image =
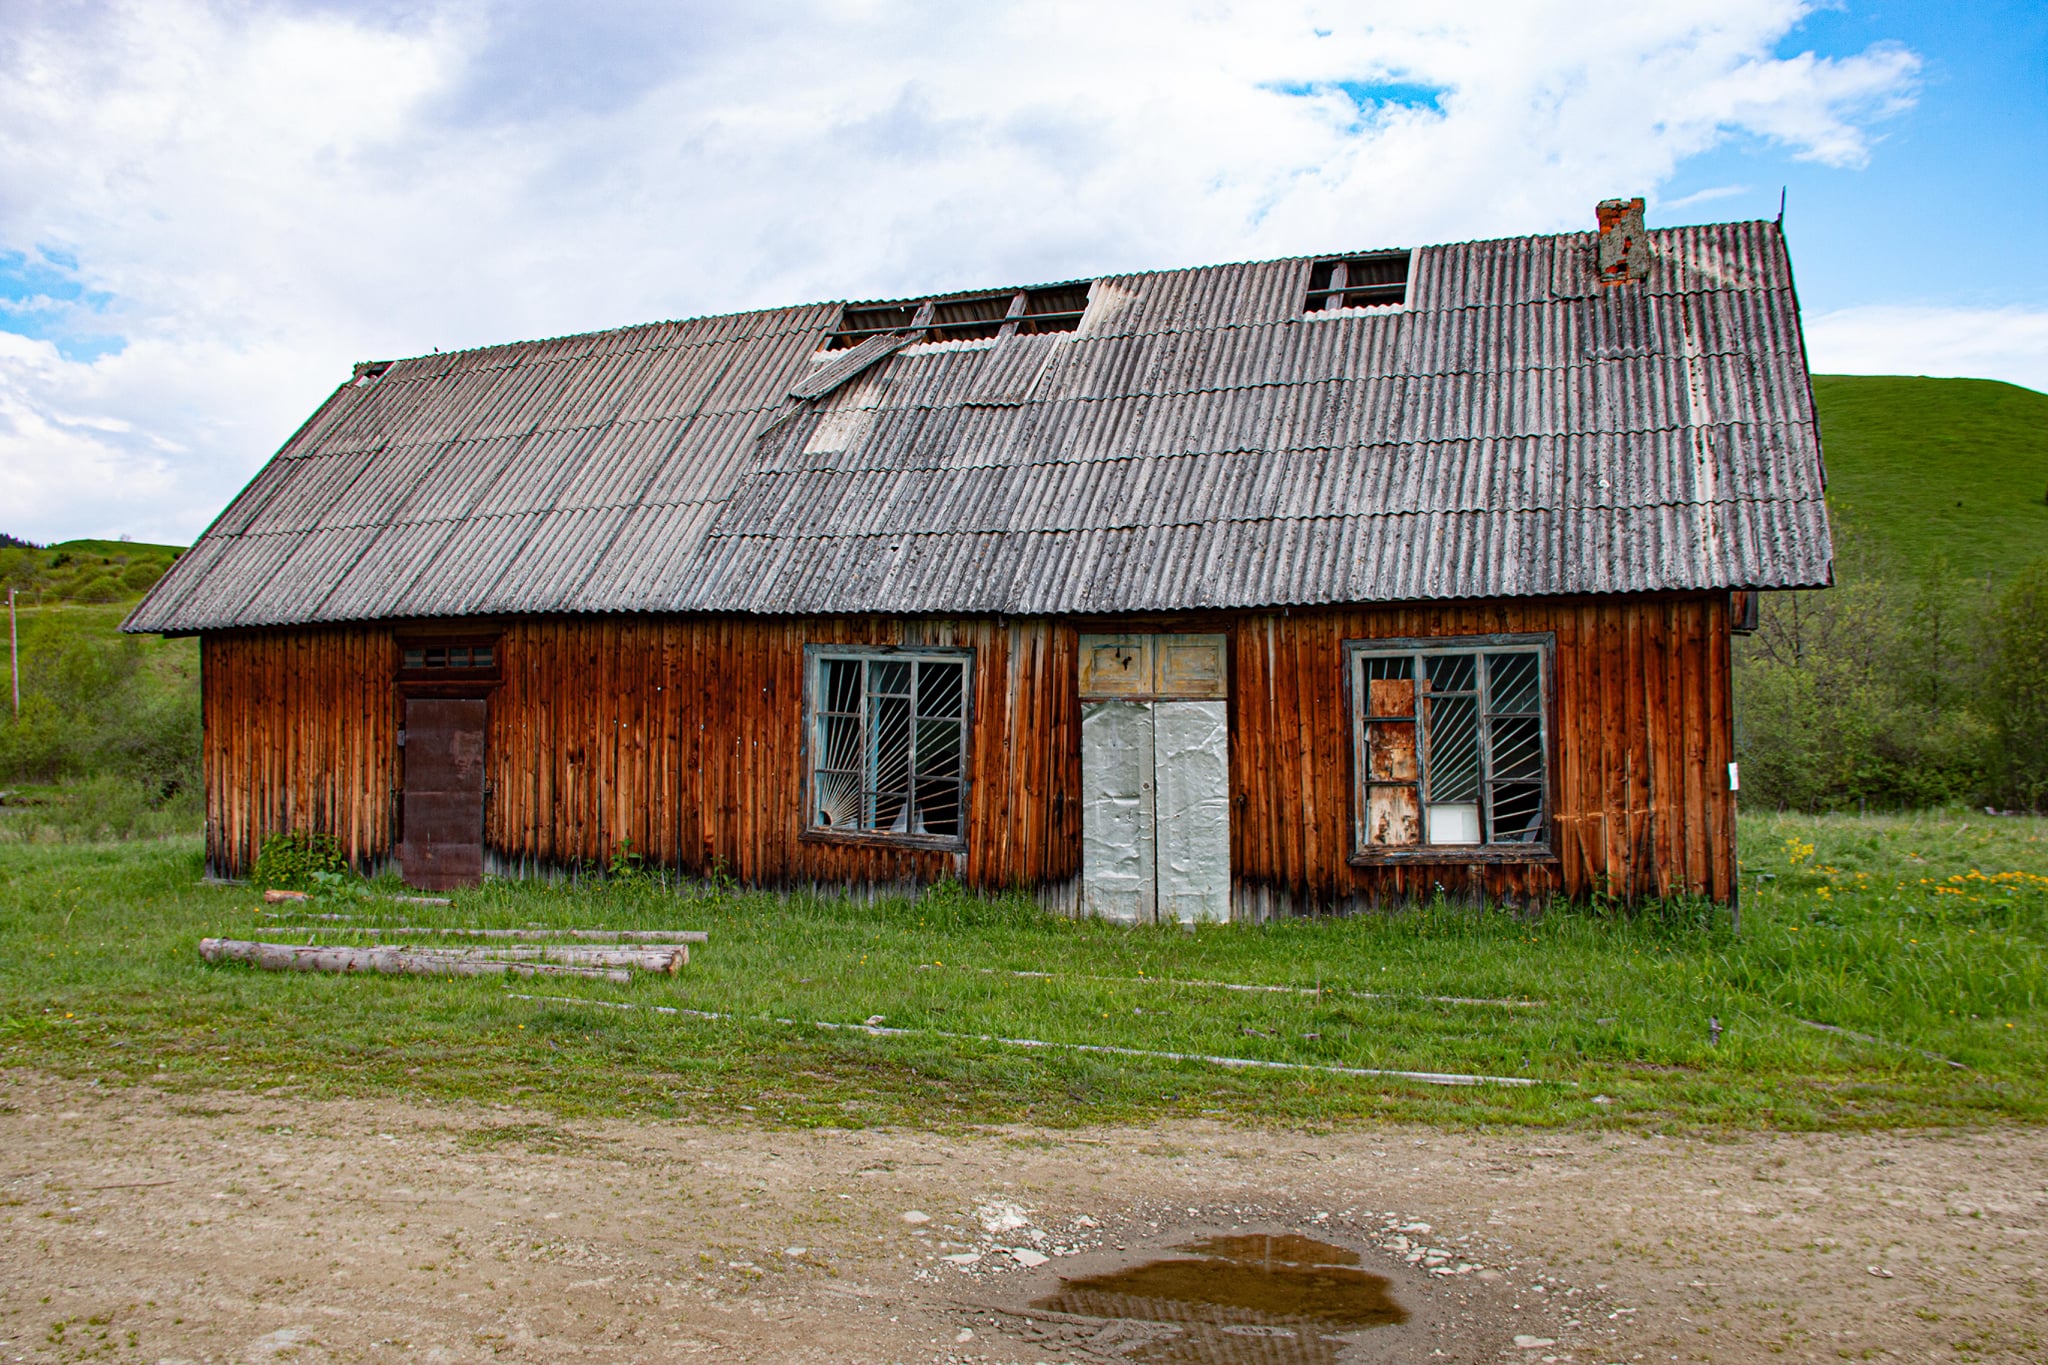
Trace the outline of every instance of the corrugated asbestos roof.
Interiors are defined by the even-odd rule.
[[[1603,290],[1594,279],[1592,233],[1417,249],[1405,307],[1303,314],[1310,258],[1098,279],[1078,332],[904,347],[892,337],[825,354],[840,304],[765,311],[403,360],[336,391],[136,609],[130,630],[184,631],[308,622],[535,612],[912,612],[1041,614],[1826,584],[1831,560],[1820,454],[1788,257],[1774,224],[1745,223],[1655,231],[1649,279]]]

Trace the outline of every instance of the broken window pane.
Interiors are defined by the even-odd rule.
[[[1542,789],[1539,782],[1497,783],[1491,790],[1491,824],[1490,843],[1539,843],[1542,837]]]
[[[862,664],[858,659],[831,659],[823,662],[824,683],[823,710],[845,714],[855,714],[860,710]]]
[[[1540,779],[1542,770],[1541,727],[1537,717],[1494,718],[1491,724],[1491,776],[1496,779]]]
[[[1487,655],[1488,687],[1488,708],[1491,715],[1535,715],[1539,706],[1538,671],[1536,655],[1525,651],[1516,653],[1496,653]]]
[[[1431,696],[1426,716],[1426,742],[1427,788],[1430,802],[1476,800],[1480,778],[1478,731],[1478,710],[1475,698],[1468,696]]]

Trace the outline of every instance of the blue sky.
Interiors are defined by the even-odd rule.
[[[338,0],[248,5],[228,0],[12,0],[0,38],[0,530],[45,540],[89,534],[188,541],[357,361],[808,299],[898,295],[1219,261],[1590,227],[1596,199],[1643,193],[1653,225],[1775,215],[1781,187],[1816,369],[1995,376],[2048,390],[2048,6],[1685,0],[1590,13],[1580,0],[1465,0],[1423,8],[1403,0],[981,0],[792,0],[770,7],[673,0]]]
[[[1794,250],[1803,306],[1811,314],[1873,303],[2048,308],[2048,26],[2048,3],[1854,3],[1812,13],[1775,46],[1779,54],[1847,55],[1880,42],[1896,43],[1920,59],[1913,107],[1871,124],[1875,139],[1867,165],[1831,166],[1800,160],[1754,137],[1740,137],[1685,162],[1661,191],[1667,202],[1726,188],[1737,191],[1678,208],[1672,216],[1693,219],[1775,216],[1781,185],[1787,190],[1787,231]],[[2037,388],[2048,378],[2048,363],[2034,370]]]

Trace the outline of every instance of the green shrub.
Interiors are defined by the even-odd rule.
[[[322,833],[306,831],[290,831],[274,834],[265,839],[251,873],[251,881],[261,887],[309,890],[319,889],[346,875],[349,869],[334,839]]]
[[[2048,804],[2048,561],[2042,561],[2017,577],[2000,597],[1989,624],[1989,662],[1984,675],[1982,703],[1996,737],[1993,793],[2007,803],[2036,810]]]
[[[160,562],[145,561],[132,564],[122,573],[119,580],[124,589],[136,593],[145,591],[151,587],[162,577],[166,566]]]

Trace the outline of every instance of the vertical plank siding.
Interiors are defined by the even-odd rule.
[[[1734,800],[1725,776],[1734,752],[1728,704],[1731,658],[1725,595],[1479,602],[1244,615],[1236,619],[1232,697],[1233,876],[1238,917],[1349,910],[1428,897],[1440,886],[1450,896],[1523,902],[1608,895],[1628,901],[1677,893],[1729,898],[1735,877]],[[1353,774],[1342,676],[1344,640],[1553,632],[1552,859],[1530,863],[1443,862],[1357,865],[1350,861]]]
[[[1033,888],[1049,906],[1071,909],[1080,860],[1079,623],[1049,619],[621,617],[530,617],[499,623],[501,681],[489,697],[485,847],[493,869],[515,873],[606,862],[623,847],[666,867],[758,885],[924,883],[952,876],[980,889]],[[1354,909],[1445,893],[1510,899],[1732,892],[1734,868],[1726,597],[1695,595],[1176,615],[1164,628],[1231,636],[1232,865],[1239,916]],[[1341,676],[1345,639],[1553,632],[1553,859],[1518,863],[1352,864],[1352,738]],[[328,831],[358,866],[380,865],[397,845],[399,754],[392,630],[366,626],[213,633],[203,643],[208,862],[218,873],[244,873],[266,834],[291,828]],[[962,854],[804,837],[804,647],[808,644],[920,644],[968,646],[975,653],[966,852]]]
[[[392,686],[394,652],[388,629],[366,628],[213,634],[202,639],[202,765],[205,779],[207,860],[213,870],[236,875],[248,869],[268,834],[284,831],[322,831],[332,836],[352,863],[367,867],[381,863],[393,849],[398,718]]]

